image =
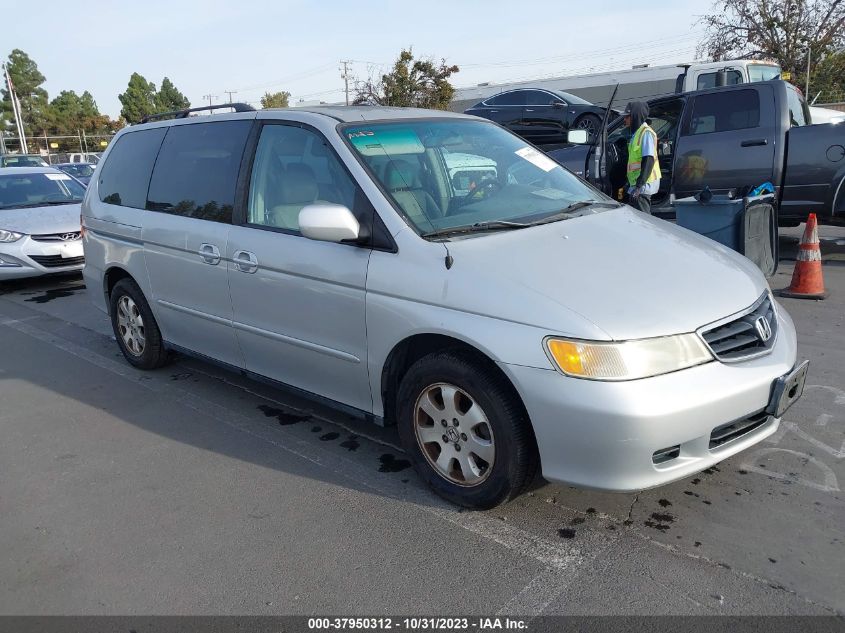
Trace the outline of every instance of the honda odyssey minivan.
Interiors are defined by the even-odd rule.
[[[631,492],[693,475],[775,433],[783,413],[801,394],[808,364],[796,362],[796,333],[789,315],[774,299],[762,274],[750,261],[712,241],[611,200],[508,131],[490,121],[452,113],[384,107],[328,107],[254,111],[238,105],[237,112],[151,122],[124,128],[109,146],[83,200],[85,280],[93,301],[110,316],[122,354],[135,367],[152,370],[168,362],[171,350],[196,355],[245,374],[285,386],[382,424],[394,424],[419,475],[441,496],[468,507],[488,508],[519,495],[539,470],[547,480],[600,489]],[[468,185],[453,175],[456,154],[464,163],[486,166]]]

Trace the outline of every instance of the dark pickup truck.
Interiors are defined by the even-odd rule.
[[[708,186],[714,194],[738,193],[769,181],[776,187],[779,203],[779,217],[781,225],[794,225],[805,220],[810,212],[815,212],[821,222],[845,225],[845,124],[810,125],[810,115],[805,101],[792,85],[780,80],[730,86],[663,97],[649,102],[651,124],[658,137],[658,157],[662,173],[660,191],[652,200],[655,214],[672,213],[673,199],[691,196]],[[628,131],[618,119],[609,124],[605,156],[604,179],[594,178],[595,143],[543,148],[550,156],[581,177],[601,185],[606,192],[617,198],[625,182]]]

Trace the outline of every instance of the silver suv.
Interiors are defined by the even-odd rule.
[[[419,475],[444,497],[467,506],[485,509],[514,497],[528,485],[539,466],[545,479],[601,489],[628,491],[660,485],[696,473],[762,440],[776,430],[783,411],[801,395],[807,363],[796,365],[796,335],[791,319],[773,299],[763,275],[747,259],[703,237],[615,203],[506,130],[489,121],[452,113],[377,107],[324,107],[240,112],[153,122],[123,129],[111,143],[86,193],[83,209],[86,284],[94,302],[110,315],[120,349],[131,365],[150,370],[167,363],[169,349],[200,356],[239,371],[283,384],[385,424],[395,424]],[[469,179],[454,178],[454,155],[486,168]]]

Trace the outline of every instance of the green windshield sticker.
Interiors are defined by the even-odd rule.
[[[364,156],[391,156],[424,153],[425,149],[415,130],[408,128],[388,127],[376,130],[366,129],[351,129],[346,132],[348,138],[358,152]]]

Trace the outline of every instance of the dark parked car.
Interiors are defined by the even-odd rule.
[[[87,163],[59,163],[52,166],[73,177],[87,187],[93,174],[95,169],[95,165]]]
[[[541,89],[525,89],[513,90],[492,96],[466,110],[466,114],[475,115],[489,119],[502,125],[536,145],[565,143],[567,132],[571,129],[586,129],[591,139],[599,129],[606,110],[570,93]]]
[[[715,194],[739,193],[767,182],[775,186],[781,225],[798,225],[812,211],[825,223],[845,225],[845,125],[832,123],[812,125],[806,103],[794,86],[783,81],[776,80],[723,87],[660,98],[649,102],[651,125],[658,137],[658,158],[662,174],[660,190],[652,199],[652,212],[673,214],[672,198],[685,198],[696,194],[706,186]],[[625,182],[629,132],[618,119],[608,124],[606,167],[608,178],[601,184],[607,194],[617,197]],[[594,143],[549,149],[548,155],[577,175],[594,183]]]

